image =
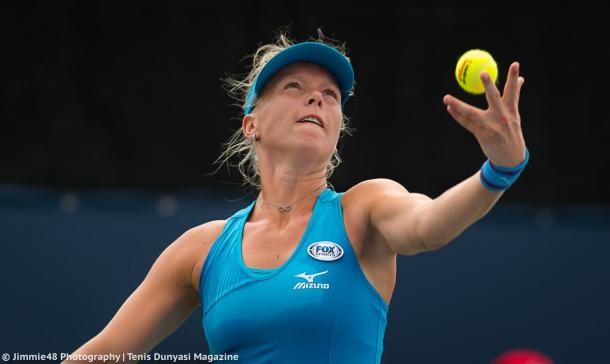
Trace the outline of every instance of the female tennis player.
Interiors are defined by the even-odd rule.
[[[172,332],[200,305],[203,313],[203,327],[211,354],[234,354],[242,363],[380,363],[388,308],[395,285],[397,255],[411,255],[440,249],[485,215],[523,171],[529,157],[520,126],[519,96],[524,80],[519,74],[519,63],[512,63],[502,95],[486,73],[481,74],[488,106],[484,111],[446,94],[443,100],[450,115],[476,138],[487,160],[475,174],[433,199],[410,191],[398,182],[382,178],[363,181],[340,193],[329,187],[328,178],[340,161],[336,146],[341,135],[349,130],[342,108],[353,92],[354,72],[342,46],[335,44],[319,31],[317,40],[295,44],[284,34],[280,34],[276,42],[260,47],[254,55],[252,71],[244,80],[228,79],[232,95],[242,90],[243,124],[228,144],[223,157],[242,156],[238,166],[246,182],[256,187],[259,193],[254,201],[225,220],[210,221],[187,231],[162,252],[142,283],[125,302],[105,328],[73,354],[112,353],[147,353]]]

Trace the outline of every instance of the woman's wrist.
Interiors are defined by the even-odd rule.
[[[488,158],[483,164],[480,171],[480,179],[484,187],[495,192],[499,192],[507,190],[518,178],[525,168],[529,160],[529,151],[526,146],[526,155],[524,160],[518,165],[514,167],[505,167],[494,165]]]

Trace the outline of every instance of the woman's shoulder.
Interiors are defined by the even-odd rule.
[[[204,262],[213,244],[222,232],[227,220],[212,220],[191,228],[186,231],[182,235],[177,241],[181,241],[183,253],[190,258],[190,284],[198,291],[199,275]]]
[[[345,194],[351,193],[349,194],[357,195],[361,197],[368,196],[375,198],[377,194],[378,194],[388,189],[395,189],[406,190],[404,186],[397,182],[391,179],[387,178],[375,178],[362,181],[356,184],[346,191]]]
[[[202,242],[201,239],[205,239],[211,236],[218,235],[222,230],[227,220],[212,220],[205,223],[198,225],[187,230],[184,234],[190,240]]]
[[[353,186],[343,193],[341,201],[343,208],[357,211],[361,213],[368,214],[373,203],[380,198],[383,194],[393,190],[407,190],[397,182],[386,178],[376,178],[362,181]]]
[[[383,195],[389,191],[405,188],[395,181],[385,178],[377,178],[362,181],[353,186],[343,193],[341,199],[341,204],[343,212],[345,225],[350,239],[357,247],[363,246],[365,243],[364,239],[369,235],[371,225],[371,215],[374,203],[380,199]]]

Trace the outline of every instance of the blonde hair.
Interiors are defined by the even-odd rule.
[[[295,44],[290,38],[287,30],[280,30],[276,35],[275,42],[259,46],[255,53],[242,59],[252,58],[252,69],[243,77],[229,76],[223,79],[223,87],[231,98],[239,102],[232,105],[239,107],[242,116],[246,105],[247,94],[259,73],[272,58],[283,50]],[[214,163],[220,163],[219,169],[226,162],[228,167],[236,167],[243,178],[242,186],[253,186],[258,192],[262,189],[260,177],[260,172],[255,144],[253,138],[246,138],[241,127],[233,132],[228,142],[222,144],[223,148],[221,153]],[[317,29],[318,39],[310,38],[311,40],[331,46],[346,56],[345,45],[327,37],[322,33],[321,29]],[[326,179],[330,177],[335,169],[342,161],[336,147],[326,167]],[[352,135],[354,129],[348,125],[349,121],[348,117],[343,113],[340,129],[340,140],[345,134]],[[228,161],[233,157],[239,158],[238,164],[232,164]],[[254,109],[258,100],[252,105]]]

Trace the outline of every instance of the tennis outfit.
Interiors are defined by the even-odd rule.
[[[266,363],[367,364],[380,363],[387,320],[388,306],[362,272],[358,259],[348,239],[344,225],[340,198],[342,194],[326,188],[317,197],[309,223],[298,245],[290,257],[279,267],[272,269],[249,268],[244,263],[242,255],[242,239],[244,226],[256,200],[230,217],[227,221],[222,232],[212,246],[202,269],[199,283],[203,314],[202,324],[211,354],[238,354],[240,363],[262,364]]]

